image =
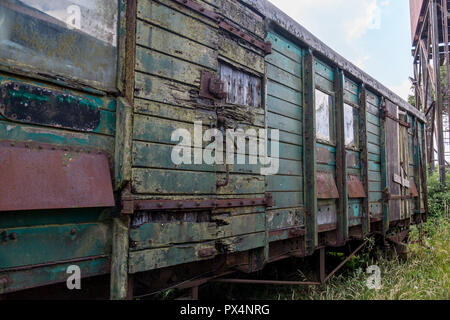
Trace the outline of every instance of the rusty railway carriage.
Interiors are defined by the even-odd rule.
[[[181,284],[188,288],[237,270],[249,273],[262,269],[266,264],[292,256],[302,257],[334,247],[378,233],[386,242],[400,243],[407,237],[410,225],[427,219],[424,131],[424,115],[329,48],[266,0],[58,0],[0,0],[0,292],[4,297],[46,289],[61,287],[66,294],[67,266],[79,265],[84,286],[104,287],[112,299],[135,296]],[[170,155],[176,143],[170,138],[174,130],[183,128],[193,133],[199,120],[205,129],[279,129],[279,137],[265,141],[268,151],[275,141],[279,146],[279,172],[275,175],[261,176],[261,164],[174,165]],[[208,144],[199,142],[192,149],[202,149]]]

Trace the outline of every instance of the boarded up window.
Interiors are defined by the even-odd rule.
[[[346,147],[358,147],[359,143],[358,135],[359,127],[359,110],[348,104],[344,104],[344,108],[345,134],[345,143]]]
[[[316,89],[315,93],[316,109],[316,137],[320,140],[332,143],[334,142],[333,117],[332,106],[333,108],[333,100],[332,96],[325,93],[321,91]]]
[[[262,94],[261,89],[261,78],[246,72],[237,69],[227,64],[221,63],[220,66],[220,78],[224,85],[224,90],[227,95],[225,99],[226,103],[259,108],[261,107]]]

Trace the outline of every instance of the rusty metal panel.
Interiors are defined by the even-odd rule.
[[[338,191],[333,174],[332,173],[324,172],[317,172],[317,195],[318,199],[335,199],[339,198],[339,194]]]
[[[415,183],[414,180],[411,180],[410,183],[410,194],[411,194],[413,198],[415,198],[419,196],[417,188]]]
[[[362,181],[357,176],[353,175],[349,175],[348,178],[347,182],[348,188],[348,194],[349,198],[366,198],[366,195]]]
[[[100,153],[85,153],[43,145],[5,141],[0,143],[0,186],[0,211],[38,210],[70,208],[105,207],[111,207],[115,205],[109,166],[106,154]]]

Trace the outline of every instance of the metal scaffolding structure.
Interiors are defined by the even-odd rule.
[[[445,187],[445,174],[450,162],[450,119],[447,115],[449,111],[450,78],[449,65],[449,24],[448,20],[449,16],[450,0],[410,0],[411,19],[412,41],[414,61],[414,73],[415,99],[416,106],[426,114],[428,120],[426,137],[427,145],[427,159],[430,166],[430,174],[436,170],[436,164],[439,171],[441,184]]]

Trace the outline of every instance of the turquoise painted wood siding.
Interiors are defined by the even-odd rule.
[[[272,54],[266,56],[267,80],[267,129],[277,129],[280,133],[279,145],[280,167],[278,174],[267,177],[267,184],[266,191],[273,194],[275,205],[267,214],[269,232],[303,226],[304,222],[303,209],[304,202],[303,193],[303,100],[303,50],[291,42],[276,33],[270,32],[266,39],[272,42],[273,48]],[[269,240],[282,240],[287,237],[287,233],[282,236],[278,236]],[[269,144],[269,151],[272,142],[270,139]]]
[[[369,211],[372,217],[381,217],[382,213],[382,191],[381,151],[380,153],[381,141],[380,120],[380,106],[381,102],[379,97],[368,90],[367,95],[367,110],[366,108],[367,126],[368,152],[369,168]]]

